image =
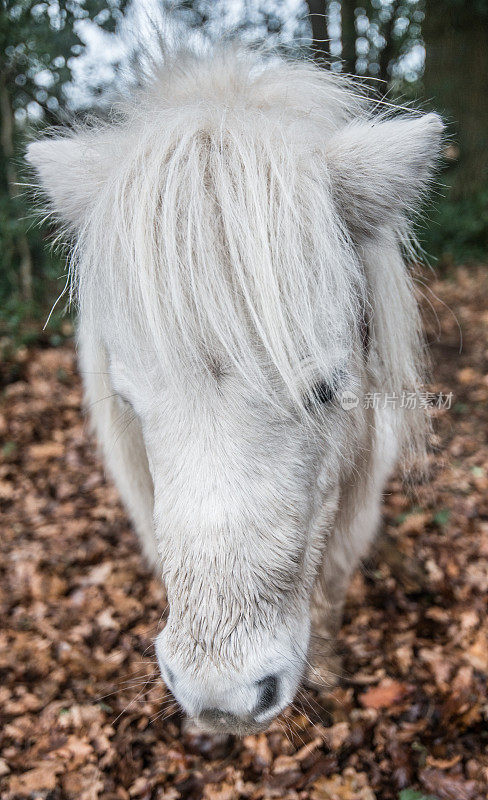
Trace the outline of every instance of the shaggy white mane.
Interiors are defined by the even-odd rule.
[[[384,118],[342,78],[306,62],[265,61],[256,54],[232,49],[208,57],[181,56],[157,69],[148,84],[121,105],[112,123],[81,129],[64,139],[71,166],[64,185],[61,164],[55,164],[61,175],[54,193],[54,207],[76,232],[71,264],[73,289],[84,312],[95,304],[111,318],[114,307],[122,338],[137,328],[174,381],[180,381],[183,367],[220,373],[230,365],[273,402],[291,400],[295,408],[303,408],[303,390],[315,375],[331,380],[335,369],[360,348],[361,320],[369,318],[371,342],[369,388],[392,392],[415,388],[419,381],[420,346],[418,316],[399,246],[408,240],[407,214],[430,174],[430,141],[420,125],[428,117]],[[73,170],[77,170],[80,187],[76,199],[72,198]],[[30,161],[36,162],[35,148],[49,147],[49,140],[31,145]],[[438,119],[431,114],[432,138],[439,133]],[[47,171],[45,152],[39,172]]]

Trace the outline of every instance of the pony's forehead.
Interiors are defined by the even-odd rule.
[[[280,58],[264,58],[259,54],[237,47],[227,48],[214,52],[211,57],[179,54],[177,63],[163,63],[154,67],[152,77],[132,98],[119,106],[132,124],[138,119],[144,120],[146,132],[150,123],[149,113],[156,125],[171,123],[174,116],[188,114],[189,118],[200,117],[209,121],[217,119],[224,120],[224,124],[231,122],[233,114],[243,119],[257,116],[262,119],[274,118],[284,124],[304,120],[311,131],[314,122],[319,124],[323,135],[334,132],[354,116],[362,114],[367,106],[365,100],[346,78],[322,71],[304,61],[284,60]]]

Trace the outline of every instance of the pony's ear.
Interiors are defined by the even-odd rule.
[[[41,190],[49,199],[51,207],[58,218],[75,229],[82,225],[90,208],[106,178],[106,169],[103,157],[95,137],[87,137],[79,135],[71,135],[53,138],[46,138],[30,143],[26,153],[26,160],[36,170]]]
[[[444,124],[437,114],[431,113],[418,117],[403,117],[377,121],[358,121],[351,123],[337,133],[328,143],[326,149],[326,158],[331,177],[333,194],[341,215],[355,241],[362,241],[375,236],[375,232],[386,226],[399,222],[402,215],[414,210],[427,187],[439,157]]]

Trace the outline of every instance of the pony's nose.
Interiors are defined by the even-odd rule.
[[[189,717],[200,727],[210,731],[241,735],[264,730],[271,722],[293,699],[303,671],[305,660],[295,652],[299,646],[305,651],[308,645],[308,627],[306,631],[307,637],[300,639],[301,630],[294,639],[288,629],[279,629],[262,642],[262,647],[243,649],[245,658],[237,659],[238,653],[231,652],[233,659],[216,661],[205,654],[188,651],[187,639],[178,636],[179,630],[168,623],[156,640],[155,649],[163,678],[179,704]]]

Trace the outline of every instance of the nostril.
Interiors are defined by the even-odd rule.
[[[279,681],[276,675],[269,675],[257,682],[257,685],[260,690],[260,694],[257,707],[256,708],[256,712],[261,713],[266,711],[273,707],[276,703],[278,698],[278,687]]]

